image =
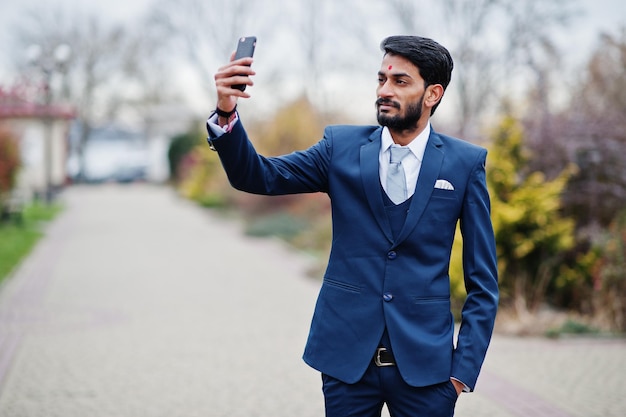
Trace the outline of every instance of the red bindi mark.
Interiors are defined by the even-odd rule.
[[[391,65],[389,65],[388,68],[388,70],[392,70],[393,66]]]

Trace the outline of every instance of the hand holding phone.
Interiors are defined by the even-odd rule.
[[[234,59],[236,60],[240,58],[247,57],[253,57],[254,52],[256,44],[256,36],[247,36],[239,39]],[[241,91],[245,91],[246,85],[244,84],[232,85],[232,87]]]

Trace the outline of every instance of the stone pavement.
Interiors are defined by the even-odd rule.
[[[46,230],[46,235],[28,258],[0,288],[0,417],[99,417],[288,416],[293,417],[324,416],[320,376],[300,360],[319,284],[305,275],[312,261],[275,240],[244,237],[239,225],[181,199],[169,189],[145,185],[72,187],[61,196],[67,210]],[[525,339],[495,336],[475,393],[460,396],[456,416],[487,417],[622,417],[626,415],[626,341],[614,339]]]

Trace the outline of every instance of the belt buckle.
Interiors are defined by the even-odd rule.
[[[381,353],[385,352],[388,350],[386,348],[382,347],[381,348],[377,348],[375,357],[374,358],[374,363],[379,367],[393,366],[396,364],[393,362],[382,362],[381,359]]]

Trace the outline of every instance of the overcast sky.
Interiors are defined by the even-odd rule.
[[[62,4],[76,9],[87,14],[96,13],[109,19],[118,21],[133,20],[145,12],[152,4],[154,0],[26,0],[0,0],[0,52],[0,85],[10,85],[14,78],[12,63],[7,61],[13,56],[9,52],[11,45],[11,35],[7,29],[20,24],[21,15],[26,10],[30,10],[43,4],[48,9],[54,4]],[[580,65],[589,57],[589,53],[598,41],[598,34],[602,31],[609,31],[614,34],[620,25],[626,27],[626,0],[578,0],[582,14],[571,27],[570,32],[558,43],[565,48],[566,62],[570,65]],[[275,0],[268,4],[276,5]]]
[[[0,0],[0,52],[0,85],[4,85],[12,79],[12,64],[6,60],[12,56],[4,51],[11,49],[11,35],[8,30],[16,25],[19,25],[21,16],[25,11],[32,10],[37,7],[43,5],[48,9],[55,4],[60,4],[67,5],[82,11],[89,12],[94,11],[113,20],[131,20],[142,14],[147,8],[153,0],[104,0],[100,1],[92,0]]]
[[[52,4],[59,4],[68,5],[81,11],[88,12],[93,11],[112,20],[132,20],[146,11],[152,4],[154,0],[45,0],[1,0],[0,6],[0,50],[5,51],[9,48],[11,39],[7,29],[20,22],[20,14],[27,10],[44,4],[48,7]],[[579,52],[586,54],[595,44],[598,33],[602,30],[609,30],[614,31],[620,24],[626,26],[626,0],[577,0],[584,14],[578,21],[578,25],[573,26],[568,37],[571,41],[570,53],[575,54]],[[6,61],[7,54],[3,52],[0,56],[0,83],[5,83],[11,66]]]

